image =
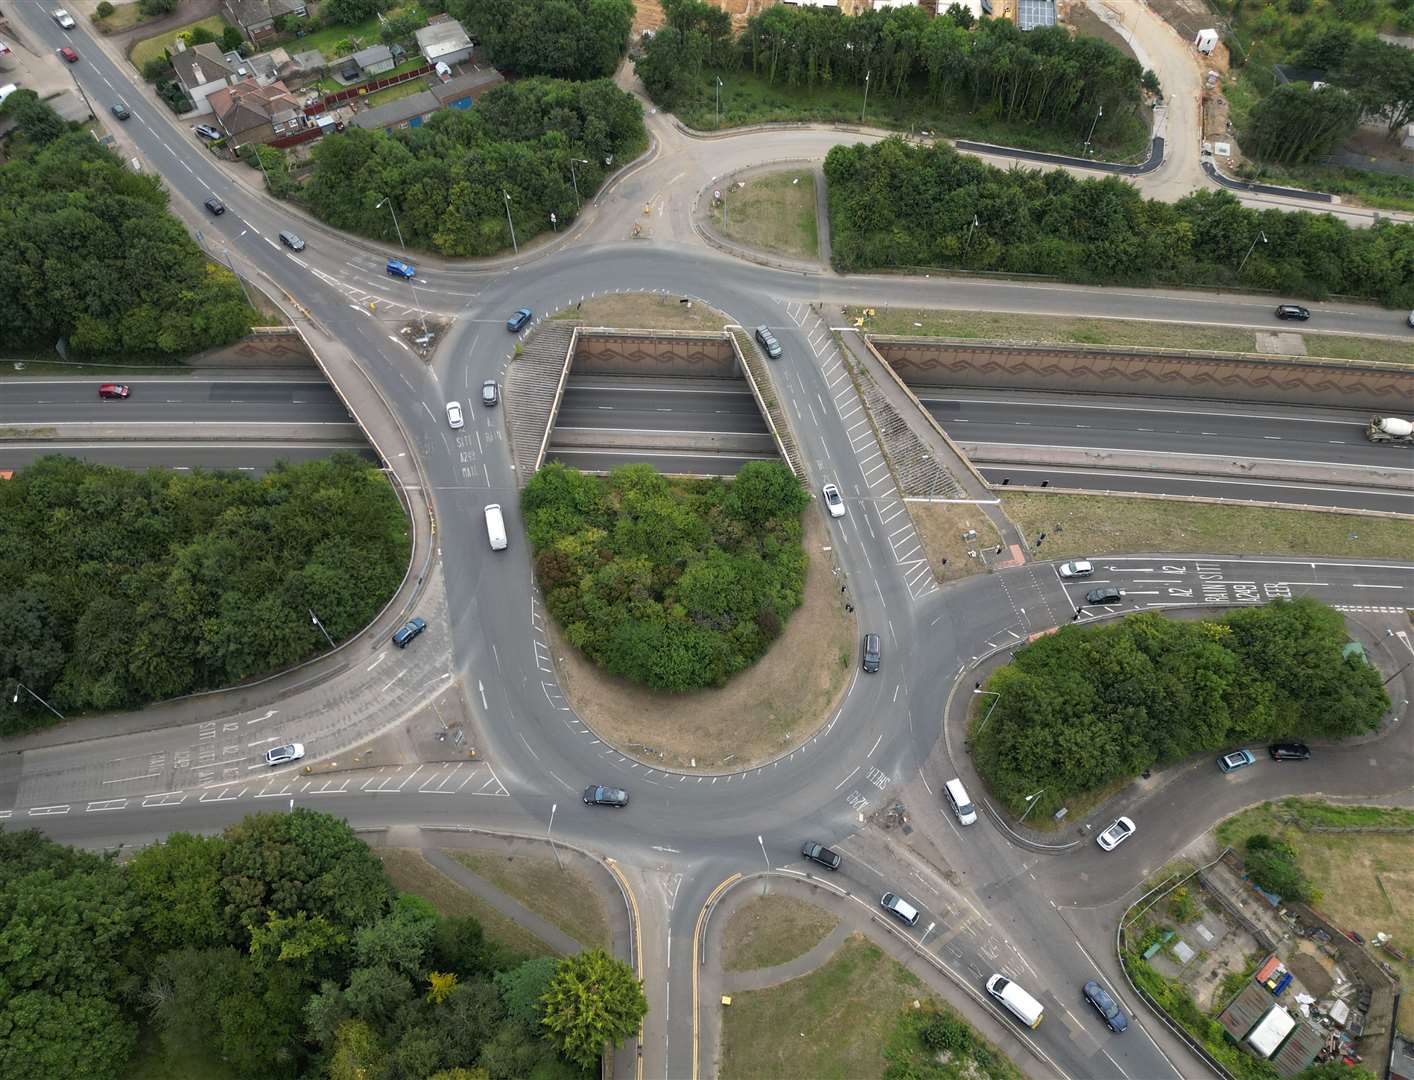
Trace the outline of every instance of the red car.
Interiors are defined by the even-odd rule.
[[[98,394],[101,399],[124,399],[129,396],[130,388],[124,384],[104,384],[99,387]]]
[[[79,59],[78,53],[71,47],[66,46],[59,49],[60,54],[68,63],[76,63]]]

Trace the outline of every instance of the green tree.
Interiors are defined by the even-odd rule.
[[[1251,111],[1248,130],[1242,133],[1243,146],[1248,153],[1265,160],[1283,163],[1302,163],[1321,159],[1328,155],[1335,146],[1350,136],[1358,125],[1361,113],[1360,101],[1343,89],[1327,86],[1317,89],[1306,83],[1293,83],[1280,86],[1260,99]]]
[[[355,26],[372,18],[389,7],[390,0],[324,0],[321,9],[321,14],[327,23],[336,25]]]
[[[225,938],[221,924],[219,902],[220,865],[224,843],[220,838],[173,832],[161,843],[148,846],[138,853],[128,865],[127,874],[142,902],[142,934],[145,944],[154,954],[182,948],[207,948],[221,944]]]
[[[329,1065],[329,1080],[366,1080],[381,1073],[386,1057],[386,1051],[376,1032],[367,1023],[357,1020],[350,1020],[339,1027],[336,1035],[334,1053]]]
[[[498,973],[494,981],[508,1017],[524,1026],[531,1034],[539,1034],[542,1012],[541,1000],[557,974],[561,962],[558,957],[546,956],[525,961],[516,968]]]
[[[617,1045],[638,1030],[648,1006],[641,985],[628,965],[612,957],[600,947],[563,960],[543,999],[543,1023],[549,1037],[566,1058],[586,1069],[594,1065],[609,1044]]]

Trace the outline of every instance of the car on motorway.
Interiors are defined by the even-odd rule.
[[[485,380],[482,386],[481,399],[484,406],[491,407],[495,406],[499,400],[499,391],[497,382],[494,380]]]
[[[912,905],[897,895],[891,892],[885,892],[880,899],[881,908],[893,914],[909,926],[915,925],[919,917],[919,911]]]
[[[80,58],[78,53],[71,47],[66,46],[57,50],[64,60],[72,64],[77,62]]]
[[[1269,745],[1268,751],[1271,758],[1276,761],[1301,761],[1309,759],[1311,755],[1310,749],[1306,744],[1298,742],[1285,742]]]
[[[755,330],[755,337],[769,358],[774,359],[780,358],[782,354],[782,346],[767,326],[758,326]]]
[[[1256,758],[1250,750],[1241,749],[1224,755],[1218,759],[1218,766],[1223,773],[1227,773],[1255,764]]]
[[[464,428],[464,420],[462,410],[459,402],[455,401],[451,401],[446,404],[446,413],[448,422],[451,429],[458,430]]]
[[[514,312],[512,316],[507,320],[507,330],[511,332],[517,333],[525,327],[530,321],[532,317],[532,311],[527,308],[521,308]]]
[[[1084,560],[1077,560],[1059,564],[1057,571],[1062,579],[1071,579],[1089,576],[1093,573],[1093,566],[1091,562]]]
[[[1098,981],[1090,980],[1084,984],[1083,991],[1086,1000],[1094,1007],[1111,1031],[1118,1033],[1126,1031],[1129,1025],[1127,1017],[1109,993]]]
[[[1120,602],[1125,594],[1121,589],[1111,586],[1105,586],[1087,591],[1085,597],[1086,603],[1096,605],[1111,604]]]
[[[217,141],[225,137],[220,130],[211,125],[205,124],[197,124],[193,129],[196,135],[204,139],[211,141]]]
[[[212,215],[217,216],[224,214],[226,209],[222,201],[217,197],[213,195],[205,199],[204,206]]]
[[[305,249],[306,245],[305,241],[298,235],[288,230],[284,230],[279,233],[279,238],[282,243],[294,251],[301,251]]]
[[[386,264],[386,271],[389,275],[396,276],[409,280],[413,279],[416,275],[416,271],[414,266],[400,260],[389,258]]]
[[[802,844],[801,852],[803,856],[831,870],[837,870],[842,862],[841,856],[836,852],[816,842],[808,841]]]
[[[1133,820],[1123,816],[1118,818],[1097,836],[1097,843],[1104,851],[1112,851],[1131,836],[1136,830]]]
[[[126,399],[130,393],[130,388],[125,384],[117,384],[110,383],[100,385],[98,392],[99,399],[116,400]]]
[[[398,629],[392,636],[392,641],[398,648],[406,648],[408,644],[426,629],[427,625],[425,621],[418,617],[414,617]]]
[[[120,101],[113,104],[110,108],[111,112],[118,120],[123,121],[127,120],[131,115],[129,108],[124,102]]]
[[[832,483],[826,483],[822,488],[822,494],[829,513],[832,517],[839,518],[845,516],[846,510],[843,499],[836,485]]]
[[[1407,319],[1407,323],[1409,327],[1414,328],[1414,310],[1411,310],[1409,314]]]
[[[629,795],[625,790],[599,785],[592,785],[586,788],[583,797],[584,804],[622,808],[627,806],[629,802]]]
[[[63,8],[52,10],[51,15],[55,22],[62,28],[66,30],[70,30],[74,29],[76,25],[75,21],[69,13]]]
[[[1301,321],[1309,320],[1311,314],[1309,310],[1303,306],[1292,304],[1282,304],[1277,307],[1275,313],[1277,318],[1285,320],[1295,319]]]
[[[881,647],[879,634],[873,632],[864,634],[862,649],[862,668],[867,673],[876,673],[880,670],[881,662]]]
[[[288,744],[274,747],[267,751],[265,755],[265,760],[268,765],[273,766],[288,763],[302,759],[305,755],[305,749],[302,743],[293,742]]]

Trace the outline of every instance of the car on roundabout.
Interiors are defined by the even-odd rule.
[[[1228,773],[1251,765],[1256,762],[1256,757],[1250,750],[1241,749],[1224,755],[1218,759],[1218,766],[1223,773]]]
[[[302,759],[305,755],[305,749],[302,743],[295,742],[273,747],[265,753],[265,760],[267,765],[274,766],[290,763]]]
[[[499,402],[499,389],[496,380],[485,380],[482,386],[481,399],[484,406],[489,407],[493,407]]]
[[[831,870],[838,870],[842,861],[841,856],[836,852],[816,842],[808,841],[802,844],[801,852],[804,857],[821,865]]]
[[[592,785],[587,787],[583,795],[583,800],[586,805],[608,806],[621,809],[629,804],[629,795],[625,790],[599,785]]]
[[[464,420],[462,410],[459,402],[455,401],[451,401],[446,404],[446,413],[448,422],[451,429],[458,430],[464,428]]]
[[[1096,1010],[1112,1032],[1120,1033],[1126,1031],[1129,1025],[1128,1018],[1105,988],[1097,980],[1090,980],[1084,984],[1083,991],[1085,998]]]
[[[514,333],[521,331],[530,321],[532,317],[532,311],[527,308],[520,308],[507,321],[507,330]]]
[[[1136,832],[1136,825],[1130,818],[1121,816],[1114,821],[1097,836],[1097,843],[1104,851],[1112,851]]]
[[[1058,565],[1057,571],[1062,579],[1071,579],[1090,576],[1094,570],[1092,562],[1084,560],[1075,560]]]
[[[822,494],[830,516],[837,518],[845,517],[846,509],[842,496],[837,486],[832,483],[826,483],[822,488]]]

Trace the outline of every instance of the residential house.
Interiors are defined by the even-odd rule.
[[[221,7],[228,21],[240,29],[243,35],[252,42],[257,43],[277,33],[276,20],[288,15],[307,17],[308,9],[304,0],[222,0]]]
[[[452,19],[442,19],[416,31],[415,35],[419,50],[429,64],[445,63],[450,66],[468,61],[472,53],[473,43],[460,23]]]
[[[426,90],[356,114],[350,121],[353,125],[372,130],[421,126],[427,117],[438,111],[448,108],[468,109],[485,92],[505,82],[503,78],[496,70],[486,68],[443,82],[435,82]]]
[[[178,38],[177,51],[171,57],[177,81],[195,105],[197,114],[205,114],[213,111],[208,99],[211,93],[227,86],[236,76],[236,67],[221,51],[216,43],[205,43],[189,48]]]
[[[356,63],[363,74],[370,76],[375,76],[392,70],[395,65],[395,61],[392,51],[388,45],[380,44],[361,50],[352,54],[352,60]]]
[[[253,79],[246,79],[212,93],[209,98],[218,126],[226,133],[230,147],[234,150],[251,143],[265,143],[303,130],[307,122],[300,100],[279,80],[263,87]]]

